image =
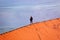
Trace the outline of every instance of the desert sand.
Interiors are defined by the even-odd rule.
[[[56,19],[49,20],[41,22],[34,23],[24,26],[20,28],[18,28],[14,30],[4,33],[0,34],[0,40],[60,40],[60,18],[56,18]]]

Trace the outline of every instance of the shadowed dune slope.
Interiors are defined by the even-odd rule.
[[[9,32],[8,32],[1,34],[0,35],[0,40],[60,40],[60,18],[55,19],[41,22],[35,23],[25,26],[21,28],[18,28]]]

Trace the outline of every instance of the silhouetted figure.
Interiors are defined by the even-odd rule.
[[[33,23],[33,17],[31,15],[30,19],[30,23]]]

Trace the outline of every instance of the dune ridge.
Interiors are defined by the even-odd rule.
[[[60,40],[60,18],[55,18],[57,19],[54,19],[46,21],[35,23],[30,24],[30,25],[25,26],[21,28],[18,28],[14,30],[1,34],[0,35],[0,40]]]

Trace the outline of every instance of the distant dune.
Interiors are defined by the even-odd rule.
[[[0,40],[60,40],[60,18],[56,18],[58,19],[54,19],[46,21],[35,23],[33,23],[29,25],[25,26],[21,28],[18,28],[9,32],[8,32],[1,34],[0,35]]]

